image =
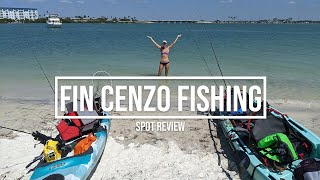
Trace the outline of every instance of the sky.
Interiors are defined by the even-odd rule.
[[[154,20],[158,19],[163,20],[179,20],[184,19],[197,20],[201,19],[210,20],[227,20],[231,16],[236,17],[236,20],[253,20],[262,19],[285,18],[291,17],[296,20],[310,19],[315,20],[320,20],[320,0],[0,0],[0,7],[26,7],[37,8],[42,17],[47,11],[50,13],[57,13],[62,17],[72,17],[80,15],[86,15],[92,17],[99,17],[103,16],[110,17],[122,17],[127,16],[136,17],[140,20]]]

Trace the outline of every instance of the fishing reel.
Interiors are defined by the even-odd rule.
[[[35,140],[39,141],[41,144],[45,145],[47,141],[52,140],[54,140],[54,138],[47,136],[37,131],[35,132],[33,132],[32,135],[33,136]]]

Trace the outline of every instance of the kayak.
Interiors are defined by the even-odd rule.
[[[99,126],[94,134],[96,139],[91,145],[89,149],[83,153],[77,155],[66,157],[56,161],[52,162],[40,162],[36,167],[30,179],[33,180],[62,180],[67,179],[74,180],[81,179],[86,179],[91,176],[93,172],[97,166],[105,148],[108,135],[110,128],[110,120],[106,118],[107,119],[102,119],[100,123],[100,128]]]
[[[70,179],[74,180],[81,179],[86,179],[91,176],[96,167],[97,166],[105,148],[108,135],[110,127],[110,120],[106,118],[101,120],[100,125],[94,135],[96,139],[91,145],[91,147],[86,151],[84,153],[73,156],[63,158],[59,160],[52,162],[42,163],[40,162],[35,169],[30,179],[33,180],[38,180],[43,179],[48,180],[52,179],[59,180]]]
[[[109,113],[102,110],[100,104],[101,100],[99,97],[94,100],[94,111],[89,111],[85,106],[83,111],[73,111],[73,102],[66,104],[66,111],[64,115],[65,118],[60,120],[56,127],[59,133],[56,137],[49,137],[37,131],[31,134],[34,138],[44,145],[42,153],[26,166],[27,169],[35,162],[39,161],[39,163],[33,168],[29,170],[29,172],[34,171],[30,179],[33,180],[82,180],[89,179],[94,172],[100,160],[105,148],[110,128],[110,120],[108,119]],[[102,116],[102,120],[96,119],[89,119],[69,118],[70,115],[74,117],[79,116]],[[78,102],[78,110],[80,107]]]
[[[227,119],[219,120],[220,126],[235,155],[235,158],[240,169],[246,171],[252,179],[263,180],[289,180],[293,179],[293,173],[295,169],[302,160],[308,158],[320,158],[320,138],[287,115],[268,105],[267,112],[267,119],[254,119],[255,114],[240,112],[241,115],[251,115],[253,119],[241,120],[237,120]],[[281,155],[274,155],[270,153],[269,154],[265,152],[267,148],[261,148],[261,144],[269,138],[280,135],[286,137],[289,149],[287,155],[292,158],[281,159]],[[230,113],[216,111],[211,114],[226,116],[231,115]],[[276,148],[271,152],[280,152]],[[289,156],[291,151],[295,156]],[[289,161],[285,163],[282,161]]]

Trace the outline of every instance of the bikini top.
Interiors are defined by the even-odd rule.
[[[161,55],[165,55],[163,54],[169,55],[169,49],[165,50],[167,51],[161,51]]]

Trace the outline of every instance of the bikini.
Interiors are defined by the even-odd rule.
[[[160,62],[160,64],[165,66],[166,65],[170,63],[168,62]]]
[[[165,54],[168,55],[169,55],[169,50],[165,51],[161,51],[161,56]],[[170,63],[168,62],[160,62],[160,64],[164,65],[164,66]]]

